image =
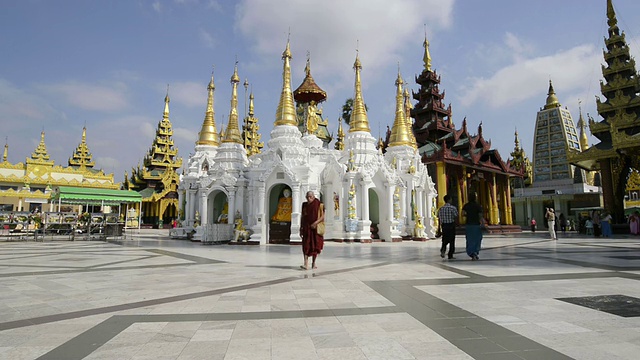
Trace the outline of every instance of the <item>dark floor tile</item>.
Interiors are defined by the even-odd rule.
[[[633,297],[622,295],[602,295],[600,296],[572,297],[573,298],[558,298],[556,299],[577,305],[623,317],[640,317],[640,299]]]

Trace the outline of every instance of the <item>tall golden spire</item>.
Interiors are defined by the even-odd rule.
[[[354,65],[355,75],[355,92],[353,104],[353,108],[349,125],[351,126],[349,132],[363,131],[370,132],[370,129],[366,110],[362,94],[361,88],[360,71],[362,67],[361,63],[357,54]]]
[[[424,48],[425,48],[423,57],[424,69],[428,71],[431,71],[431,58],[429,50],[429,42],[427,39],[426,30],[425,32],[425,39],[423,44]]]
[[[6,140],[4,147],[3,158],[3,162],[6,162],[8,157],[8,140]]]
[[[167,90],[166,95],[164,100],[165,104],[163,114],[163,120],[168,120],[169,118],[169,105],[170,99],[168,93],[169,95],[169,85],[167,85]]]
[[[258,118],[255,117],[254,108],[254,96],[251,91],[249,98],[249,109],[248,116],[246,120],[247,125],[244,131],[243,135],[245,139],[244,144],[247,151],[247,156],[261,153],[261,149],[264,147],[264,143],[260,141],[261,136],[259,130]]]
[[[219,139],[215,123],[214,98],[214,93],[215,89],[213,72],[212,72],[210,81],[207,88],[208,92],[207,108],[206,109],[204,121],[200,132],[198,141],[195,143],[198,145],[202,145],[219,146]]]
[[[283,63],[283,86],[276,114],[275,126],[282,125],[286,125],[297,126],[298,124],[291,86],[291,76],[290,59],[292,58],[291,54],[289,41],[287,41],[286,48],[282,55]]]
[[[344,150],[344,136],[345,136],[342,125],[342,119],[340,116],[338,120],[339,124],[337,132],[337,139],[335,144],[334,147],[336,150]]]
[[[587,126],[586,122],[583,117],[581,109],[581,107],[579,104],[579,117],[578,124],[577,124],[580,129],[580,136],[579,141],[580,143],[581,151],[585,151],[589,148],[588,139],[586,132],[586,128]]]
[[[404,83],[399,70],[395,83],[396,87],[396,106],[395,117],[389,141],[389,147],[405,145],[413,146],[407,125],[404,103],[403,85]]]
[[[90,152],[86,142],[86,127],[87,126],[83,127],[82,138],[81,143],[77,147],[74,152],[72,156],[68,161],[69,166],[73,166],[88,167],[92,168],[96,164],[92,160],[92,155]]]
[[[417,142],[413,130],[413,124],[411,116],[411,110],[413,109],[413,105],[411,104],[411,100],[408,88],[404,88],[404,98],[405,118],[406,122],[408,131],[411,138],[412,146],[417,149]]]
[[[55,161],[49,161],[50,156],[47,151],[45,143],[45,133],[43,130],[41,133],[41,138],[39,143],[35,150],[32,154],[30,160],[29,158],[25,159],[28,164],[38,164],[53,165]]]
[[[238,112],[237,108],[238,104],[237,93],[237,85],[240,81],[238,74],[237,67],[237,62],[236,62],[233,75],[230,80],[232,87],[231,109],[230,110],[229,119],[223,142],[232,142],[242,144],[242,138],[239,130],[238,119]]]
[[[546,104],[544,108],[546,109],[550,109],[558,107],[562,106],[561,105],[555,93],[551,80],[549,80],[549,85],[548,96],[546,100]]]

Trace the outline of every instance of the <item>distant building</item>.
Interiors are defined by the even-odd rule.
[[[584,120],[580,113],[580,135],[576,129],[570,111],[562,108],[550,80],[546,104],[537,112],[533,145],[532,179],[531,184],[525,187],[515,185],[513,203],[516,224],[527,227],[531,218],[535,218],[542,225],[546,207],[555,209],[556,214],[564,213],[566,217],[574,216],[575,208],[593,208],[601,206],[601,188],[593,183],[594,175],[568,163],[567,154],[570,148],[580,151],[589,147],[585,129]]]
[[[5,144],[2,162],[0,162],[0,211],[31,212],[37,210],[44,212],[49,211],[58,211],[57,205],[50,202],[51,197],[59,187],[77,187],[93,189],[119,189],[121,184],[113,182],[113,174],[105,174],[102,170],[94,169],[95,164],[86,142],[86,128],[83,128],[81,141],[70,158],[66,167],[54,164],[48,153],[45,142],[45,131],[41,132],[40,142],[29,158],[23,163],[12,164],[7,161],[9,148],[7,143]],[[78,200],[74,206],[65,203],[65,207],[75,210],[89,201]],[[94,211],[101,211],[99,205]],[[86,207],[83,211],[87,211]]]

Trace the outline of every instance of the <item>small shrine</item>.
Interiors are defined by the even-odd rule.
[[[333,140],[328,130],[328,120],[322,118],[322,109],[318,106],[327,99],[327,93],[317,85],[311,74],[309,54],[305,69],[305,77],[302,83],[293,93],[294,98],[297,104],[296,111],[298,122],[298,128],[303,135],[308,134],[312,134],[322,140],[325,148]]]

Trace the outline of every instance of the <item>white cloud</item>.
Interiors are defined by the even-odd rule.
[[[48,116],[52,110],[48,105],[44,104],[42,99],[35,95],[17,87],[4,79],[0,79],[0,123],[5,124],[15,124],[25,123],[22,121],[15,121],[19,119],[43,120]]]
[[[200,30],[199,28],[199,37],[201,41],[206,48],[214,48],[216,44],[216,42],[214,36],[205,30],[201,28]]]
[[[337,75],[347,79],[352,79],[352,65],[358,47],[363,65],[370,74],[374,74],[377,69],[397,61],[401,50],[406,44],[423,40],[416,38],[416,34],[422,34],[425,22],[431,28],[447,28],[451,23],[453,0],[400,0],[391,2],[382,0],[356,0],[350,1],[330,0],[311,3],[297,0],[246,0],[237,5],[236,22],[236,30],[254,41],[254,51],[268,56],[283,52],[289,28],[291,32],[291,47],[295,62],[302,64],[305,60],[305,53],[310,50],[314,74],[319,77],[324,74]]]
[[[103,86],[83,83],[76,81],[68,81],[63,83],[57,84],[40,85],[39,88],[53,96],[61,96],[66,103],[81,109],[93,111],[114,112],[127,108],[129,105],[127,99],[127,86],[123,83],[114,83],[108,86]]]
[[[490,107],[495,108],[524,101],[533,97],[540,97],[541,92],[547,92],[549,79],[553,80],[555,91],[567,91],[588,86],[589,79],[585,79],[585,74],[592,74],[602,60],[602,54],[592,45],[581,45],[552,55],[520,60],[497,71],[490,78],[476,78],[470,80],[471,86],[462,90],[461,102],[465,107],[477,102],[486,102]]]
[[[169,93],[172,104],[179,103],[184,106],[192,108],[197,107],[201,107],[204,114],[206,104],[208,80],[207,82],[180,82],[172,83],[170,89],[170,93]]]
[[[190,129],[173,127],[173,137],[176,141],[176,142],[181,140],[188,143],[193,144],[194,144],[197,139],[197,133]],[[183,149],[186,150],[192,150],[190,149]]]
[[[156,12],[160,13],[162,10],[162,6],[159,1],[155,1],[154,3],[153,1],[152,7]]]

